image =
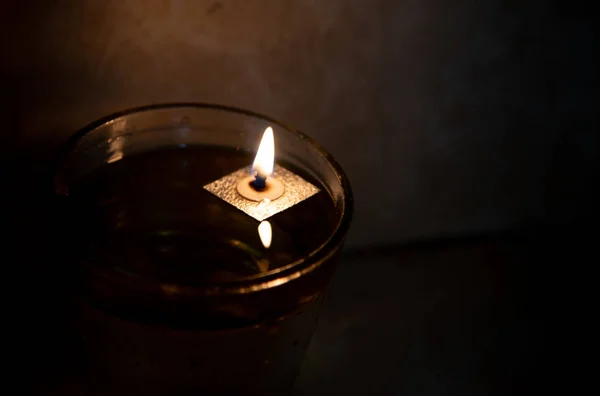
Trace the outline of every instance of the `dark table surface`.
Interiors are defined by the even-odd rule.
[[[441,240],[346,254],[331,284],[329,295],[297,383],[296,395],[507,395],[536,393],[564,386],[572,392],[581,381],[582,373],[575,373],[580,361],[573,356],[588,347],[580,312],[586,310],[580,302],[577,309],[570,304],[591,263],[589,235],[582,225],[561,227],[527,227],[521,230],[476,237]]]

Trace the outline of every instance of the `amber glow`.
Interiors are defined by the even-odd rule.
[[[265,248],[269,248],[271,246],[272,238],[272,228],[269,222],[267,221],[263,221],[259,224],[258,229],[259,236],[260,238],[262,243]]]
[[[108,153],[110,156],[106,161],[108,164],[116,162],[123,158],[123,147],[124,143],[122,138],[119,136],[108,139],[109,146]]]
[[[259,176],[266,179],[268,176],[272,175],[274,166],[274,141],[273,130],[271,127],[267,127],[262,138],[252,167],[253,171]]]

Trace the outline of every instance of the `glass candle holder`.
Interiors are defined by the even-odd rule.
[[[271,119],[244,110],[206,104],[168,104],[140,108],[109,116],[88,126],[72,138],[64,148],[55,173],[54,186],[65,230],[65,277],[72,308],[70,328],[72,353],[68,387],[76,394],[96,392],[114,395],[151,394],[245,394],[278,395],[290,393],[317,319],[319,305],[350,224],[353,203],[349,183],[338,163],[310,138]],[[275,163],[319,188],[320,192],[267,219],[272,231],[270,247],[261,241],[258,229],[260,222],[206,190],[204,186],[235,171],[251,165],[264,129],[273,127],[276,147]]]

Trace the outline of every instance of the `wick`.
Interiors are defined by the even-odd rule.
[[[246,199],[262,203],[266,199],[271,201],[279,198],[284,192],[284,187],[282,183],[275,178],[269,178],[267,181],[267,177],[256,173],[253,175],[248,175],[238,182],[236,189],[239,194]]]
[[[252,188],[256,191],[261,192],[265,190],[267,186],[266,183],[266,177],[263,177],[257,173],[254,180],[249,183]]]

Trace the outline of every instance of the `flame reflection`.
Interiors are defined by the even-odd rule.
[[[258,229],[258,231],[260,239],[264,247],[268,249],[271,245],[272,239],[272,229],[271,224],[267,221],[263,221],[259,224]]]

